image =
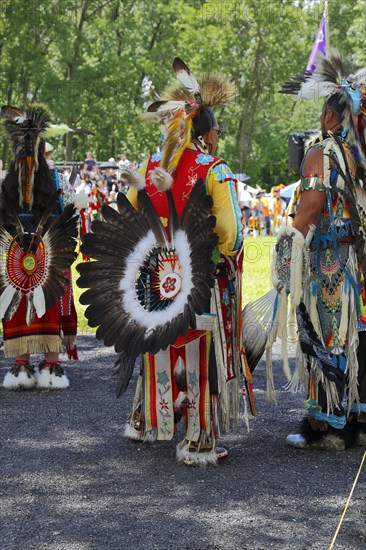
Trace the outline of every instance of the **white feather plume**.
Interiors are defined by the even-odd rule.
[[[26,324],[29,326],[33,323],[35,314],[35,311],[33,301],[33,292],[28,292],[28,294],[26,294]]]
[[[86,192],[85,192],[83,188],[82,190],[74,194],[74,206],[79,210],[81,210],[87,208],[89,203],[88,200],[88,196]]]
[[[181,59],[177,57],[173,62],[173,69],[177,77],[180,81],[187,89],[192,95],[200,93],[200,87],[196,79],[188,67]]]
[[[7,311],[7,310],[11,303],[15,292],[16,292],[16,290],[13,286],[9,285],[8,285],[0,297],[0,319],[3,319]]]
[[[33,304],[36,311],[37,316],[40,318],[45,314],[46,310],[45,296],[41,285],[37,286],[39,287],[36,287],[33,293]]]
[[[157,167],[153,170],[149,171],[150,177],[153,184],[159,192],[163,192],[169,190],[173,183],[173,179],[171,175],[161,167]]]
[[[175,111],[184,110],[185,108],[185,102],[183,101],[170,100],[160,106],[157,111],[159,113],[164,113],[168,111]]]
[[[132,187],[138,191],[144,189],[146,185],[145,177],[141,175],[137,170],[133,172],[127,168],[123,168],[119,176],[123,179],[127,186]]]
[[[182,358],[180,357],[178,357],[174,367],[174,374],[176,374],[178,376],[182,375],[182,374],[185,370],[186,369],[185,364]]]
[[[188,397],[186,393],[182,391],[180,391],[176,399],[173,404],[175,410],[180,409],[182,405],[186,403],[188,401]]]
[[[331,94],[338,90],[338,85],[330,82],[319,81],[315,73],[313,76],[301,85],[300,93],[299,94],[302,99],[311,100],[316,100],[322,97],[326,97]]]

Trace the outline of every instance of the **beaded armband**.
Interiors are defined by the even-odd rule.
[[[301,191],[315,190],[318,191],[325,191],[326,187],[324,183],[324,179],[320,177],[302,177],[301,180],[300,187]]]

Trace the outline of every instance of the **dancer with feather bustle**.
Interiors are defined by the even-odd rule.
[[[305,405],[308,415],[304,420],[299,434],[291,434],[286,438],[289,445],[300,448],[317,448],[327,450],[342,450],[353,444],[366,445],[366,363],[363,355],[366,341],[365,291],[366,251],[365,136],[364,117],[366,113],[366,68],[352,75],[346,70],[337,50],[332,49],[329,59],[318,57],[315,73],[307,72],[284,85],[283,93],[297,94],[306,99],[314,99],[320,96],[326,97],[320,118],[322,136],[313,141],[306,152],[301,169],[301,196],[292,227],[281,231],[276,248],[274,283],[278,291],[278,302],[273,327],[285,341],[287,300],[285,295],[290,294],[291,310],[296,312],[299,335],[299,345],[297,365],[290,387],[295,390],[304,382],[309,387]],[[342,405],[347,391],[347,406]],[[276,338],[272,333],[270,343]]]
[[[224,104],[234,96],[234,90],[227,78],[217,74],[207,75],[197,81],[184,63],[177,57],[172,66],[182,84],[170,88],[148,110],[147,117],[162,124],[164,139],[161,152],[152,154],[139,173],[123,172],[122,177],[130,187],[128,198],[133,207],[131,212],[125,203],[122,194],[117,195],[120,217],[105,205],[101,210],[105,221],[116,226],[94,222],[91,235],[84,240],[82,251],[99,261],[81,267],[79,285],[90,289],[81,298],[89,307],[85,312],[92,326],[99,326],[97,336],[123,353],[120,360],[120,393],[124,392],[131,377],[136,355],[142,354],[142,367],[138,379],[133,408],[124,434],[132,439],[145,441],[170,440],[177,433],[179,420],[183,438],[177,449],[177,458],[187,464],[214,464],[227,456],[227,450],[216,447],[220,429],[229,430],[230,416],[237,418],[240,386],[241,354],[241,332],[239,323],[241,304],[241,269],[242,227],[235,178],[227,164],[215,154],[220,132],[212,107]],[[117,279],[115,288],[98,289],[92,277],[98,274],[98,264]],[[136,250],[127,242],[134,232],[139,233]],[[109,252],[103,249],[115,233]],[[151,232],[151,243],[144,244]],[[131,254],[127,256],[126,249],[131,246]],[[136,266],[136,273],[132,273],[133,262]]]
[[[221,75],[213,74],[202,77],[197,85],[191,81],[191,75],[177,58],[174,65],[177,76],[181,75],[182,84],[170,87],[162,96],[161,100],[174,101],[184,100],[189,112],[184,114],[188,121],[182,120],[181,114],[175,113],[164,125],[166,133],[162,153],[153,155],[142,170],[146,183],[146,188],[160,218],[169,217],[163,193],[159,192],[159,182],[154,174],[161,173],[162,166],[166,171],[164,185],[170,186],[179,212],[183,209],[193,187],[200,178],[205,182],[206,190],[213,200],[212,213],[216,219],[215,231],[219,238],[216,253],[216,276],[210,304],[208,299],[205,311],[215,313],[215,327],[207,334],[191,330],[185,339],[180,337],[169,349],[169,361],[165,368],[173,373],[169,399],[177,417],[184,415],[185,429],[184,439],[177,449],[177,458],[189,462],[214,462],[226,456],[226,450],[216,447],[219,431],[219,415],[222,414],[223,430],[228,429],[230,409],[236,417],[238,410],[240,365],[240,354],[237,318],[240,296],[242,230],[235,178],[227,164],[215,155],[220,132],[212,107],[224,104],[233,97],[234,91],[230,82]],[[173,435],[174,430],[169,434],[163,433],[158,418],[154,426],[149,409],[143,401],[143,390],[141,394],[140,422],[138,437],[164,439]],[[154,356],[147,354],[144,358],[145,369],[155,363],[157,370],[160,359],[159,353]],[[137,429],[129,421],[125,434],[135,435]],[[169,105],[162,104],[157,112],[165,118]],[[136,193],[132,188],[127,197],[136,206]],[[201,100],[202,104],[191,114],[189,108]],[[195,400],[200,415],[192,415],[190,411],[195,405]],[[179,124],[176,136],[172,130],[177,120]],[[205,356],[201,357],[203,341],[205,341]],[[198,396],[197,387],[206,391]],[[198,376],[192,381],[192,374],[196,370]],[[154,104],[148,110],[154,112]],[[194,357],[190,348],[195,349]],[[156,403],[158,412],[161,405]],[[145,392],[150,390],[145,385]]]
[[[75,248],[77,232],[77,220],[73,206],[68,206],[62,210],[60,198],[61,193],[44,157],[45,143],[44,139],[51,126],[49,112],[45,106],[33,104],[21,109],[9,106],[2,107],[1,112],[5,119],[5,130],[12,143],[14,157],[1,187],[1,209],[0,244],[4,260],[0,274],[0,316],[3,321],[4,353],[8,357],[15,357],[15,364],[6,375],[3,384],[6,389],[30,389],[34,387],[54,389],[68,388],[69,382],[59,362],[59,354],[63,348],[61,336],[61,322],[65,321],[65,332],[71,353],[75,343],[76,314],[73,302],[69,267],[75,258]],[[35,369],[30,362],[30,354],[44,354],[44,361]]]

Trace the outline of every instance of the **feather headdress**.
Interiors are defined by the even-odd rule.
[[[170,176],[174,171],[184,150],[190,142],[194,118],[202,111],[225,105],[235,97],[235,88],[233,83],[224,75],[217,72],[206,74],[196,78],[186,64],[180,58],[176,57],[173,62],[173,69],[180,83],[169,86],[163,93],[160,98],[149,106],[147,112],[142,118],[148,122],[157,121],[163,124],[164,141],[162,147],[163,156],[159,166],[166,174],[164,183],[159,177],[160,185],[168,189],[172,181]]]
[[[34,175],[38,168],[38,152],[41,139],[45,137],[47,130],[50,126],[51,114],[45,105],[39,104],[31,104],[26,107],[22,108],[6,105],[1,108],[1,114],[5,119],[5,130],[11,142],[14,155],[15,168],[18,172],[19,202],[20,206],[26,203],[31,211],[33,203],[33,195]]]
[[[283,85],[281,93],[295,95],[303,99],[316,100],[322,97],[329,98],[335,94],[340,94],[343,102],[343,126],[349,130],[349,142],[357,148],[361,157],[366,161],[366,151],[365,147],[366,137],[366,127],[364,120],[366,113],[366,66],[353,74],[351,67],[342,60],[339,51],[332,47],[328,58],[318,55],[315,63],[316,67],[314,71],[306,71],[293,77]]]

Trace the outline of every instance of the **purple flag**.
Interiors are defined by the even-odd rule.
[[[318,53],[326,57],[326,20],[325,16],[323,16],[319,26],[318,32],[310,55],[306,69],[310,71],[314,71],[316,58]]]

